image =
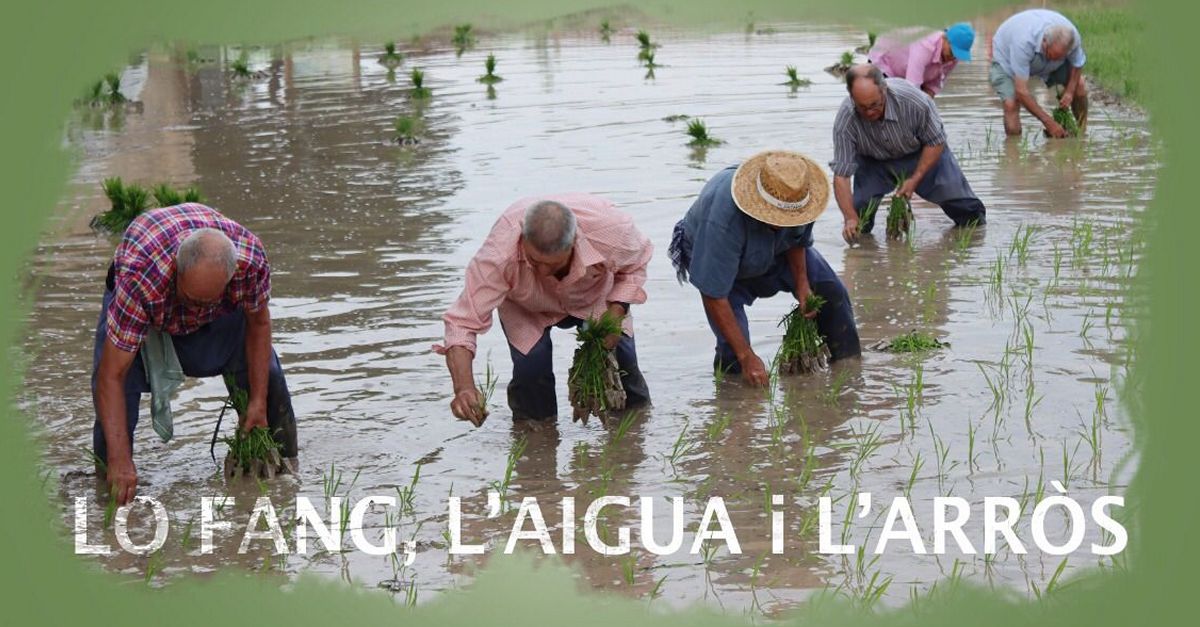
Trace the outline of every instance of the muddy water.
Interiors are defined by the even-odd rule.
[[[173,514],[172,535],[161,557],[101,557],[104,567],[136,575],[161,567],[157,580],[237,565],[289,576],[312,571],[370,588],[389,581],[401,600],[414,584],[418,600],[466,583],[481,560],[446,555],[446,496],[463,496],[465,541],[505,546],[514,516],[486,519],[486,490],[505,475],[508,450],[525,437],[508,492],[511,503],[538,496],[552,529],[560,529],[559,498],[577,496],[577,515],[599,495],[684,496],[688,535],[682,551],[664,558],[636,548],[631,557],[598,557],[580,536],[570,562],[589,586],[681,605],[699,600],[734,611],[778,612],[827,587],[870,598],[872,574],[891,582],[882,599],[894,604],[950,575],[1026,592],[1045,587],[1062,558],[1039,554],[1029,537],[1030,510],[1037,494],[1057,479],[1081,502],[1123,490],[1136,460],[1127,460],[1132,437],[1116,394],[1129,365],[1133,314],[1142,309],[1133,275],[1143,247],[1139,217],[1152,194],[1156,163],[1144,119],[1097,105],[1087,140],[1046,143],[1028,125],[1026,139],[1005,143],[983,62],[960,66],[939,102],[953,149],[989,211],[989,225],[973,233],[956,232],[937,208],[918,201],[913,244],[872,239],[850,249],[840,241],[840,216],[832,208],[815,224],[816,246],[847,281],[865,344],[921,328],[951,343],[947,350],[916,357],[873,352],[824,374],[781,381],[771,396],[710,377],[711,340],[696,292],[676,284],[666,253],[670,231],[708,176],[760,148],[803,149],[823,163],[833,155],[829,129],[845,88],[820,70],[863,37],[857,32],[784,26],[771,36],[654,31],[661,67],[647,79],[628,32],[606,45],[590,35],[488,37],[463,55],[437,48],[410,57],[393,77],[375,61],[375,47],[331,42],[255,51],[251,61],[270,78],[239,85],[213,65],[190,67],[158,54],[125,71],[126,88],[145,110],[116,117],[92,113],[71,121],[66,142],[79,156],[79,170],[30,267],[34,299],[28,334],[26,405],[43,437],[48,478],[58,480],[65,521],[70,524],[72,496],[91,496],[93,528],[101,525],[102,508],[86,458],[93,416],[87,384],[101,281],[116,240],[88,232],[87,219],[106,206],[97,184],[105,176],[198,185],[210,203],[262,236],[272,261],[275,334],[301,425],[301,474],[261,487],[285,511],[296,496],[395,494],[420,470],[411,512],[372,512],[368,537],[390,524],[421,548],[412,567],[357,552],[272,556],[265,540],[241,556],[235,551],[258,485],[225,486],[206,449],[225,392],[218,380],[190,381],[176,401],[176,439],[163,445],[147,427],[137,433],[136,456],[144,493],[158,497]],[[441,359],[429,350],[442,334],[439,316],[460,290],[461,271],[497,214],[518,196],[577,189],[604,195],[632,214],[658,247],[649,274],[650,302],[635,309],[639,357],[656,402],[623,432],[561,420],[556,431],[514,431],[502,398],[511,366],[499,331],[481,338],[477,371],[489,356],[502,381],[488,423],[476,431],[449,415],[450,384]],[[1029,503],[1018,529],[1031,553],[915,555],[907,542],[893,542],[878,561],[817,555],[816,501],[821,494],[834,498],[834,541],[875,546],[886,502],[910,492],[930,548],[930,505],[935,495],[961,496],[975,504],[967,533],[980,548],[984,496],[1010,496]],[[742,542],[742,553],[687,554],[706,498],[723,496]],[[236,534],[217,535],[217,552],[200,556],[195,533],[201,496],[226,494]],[[786,299],[763,300],[750,311],[755,348],[763,357],[774,354]],[[699,153],[688,148],[676,113],[702,117],[723,144]],[[390,141],[391,120],[399,114],[421,114],[428,130],[420,146],[403,148]],[[768,503],[772,494],[786,495],[787,553],[770,555]],[[434,97],[422,106],[409,100],[407,70],[424,67]],[[845,513],[858,492],[872,492],[876,506],[843,532]],[[494,93],[475,80],[489,51],[500,59]],[[616,508],[601,523],[611,538],[619,524],[637,527],[637,512]],[[814,83],[795,92],[780,84],[787,64]],[[572,335],[559,331],[556,367],[563,383]],[[670,532],[667,502],[655,507],[659,543]],[[1100,560],[1080,552],[1068,561],[1065,577]],[[1051,537],[1061,541],[1068,527],[1057,514],[1047,520]],[[1084,544],[1103,539],[1091,524]],[[1033,229],[1024,252],[1012,245]]]

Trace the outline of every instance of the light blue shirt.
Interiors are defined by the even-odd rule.
[[[1079,31],[1066,17],[1052,10],[1034,9],[1017,13],[1002,23],[993,36],[993,60],[1011,77],[1027,80],[1033,75],[1045,80],[1066,61],[1076,68],[1083,67],[1086,57],[1083,50]],[[1074,45],[1064,59],[1055,61],[1045,58],[1042,48],[1043,38],[1050,27],[1061,25],[1071,28],[1074,34]]]

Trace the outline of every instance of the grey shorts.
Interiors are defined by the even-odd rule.
[[[989,81],[997,94],[1003,100],[1013,100],[1015,96],[1015,87],[1011,76],[1005,72],[999,63],[992,61],[989,72]],[[1070,75],[1070,63],[1064,62],[1046,78],[1045,83],[1049,87],[1057,85],[1066,85]]]

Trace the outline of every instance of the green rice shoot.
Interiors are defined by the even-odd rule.
[[[230,395],[227,404],[236,411],[239,418],[234,434],[222,439],[230,447],[225,462],[225,473],[227,477],[246,475],[256,477],[263,473],[270,479],[282,465],[282,459],[279,452],[281,447],[274,439],[267,428],[257,427],[247,431],[242,428],[249,399],[247,391],[239,387],[232,374],[224,373],[223,378]]]
[[[485,60],[485,74],[479,77],[476,81],[487,84],[493,84],[502,81],[503,78],[495,74],[495,70],[497,63],[496,58],[494,54],[489,54]]]
[[[452,42],[459,54],[467,48],[472,46],[475,41],[473,33],[473,26],[468,23],[455,26]]]
[[[854,53],[851,51],[846,51],[842,53],[839,61],[839,65],[847,69],[854,64]]]
[[[105,78],[109,90],[108,97],[109,104],[119,104],[123,103],[127,100],[120,90],[120,74],[113,72],[107,74]]]
[[[808,312],[818,311],[826,302],[824,298],[816,294],[810,294],[805,300],[803,308],[798,304],[779,323],[784,329],[784,334],[776,361],[781,374],[804,374],[824,367],[829,363],[830,353],[824,338],[820,333],[815,320],[804,316]]]
[[[1066,132],[1068,137],[1077,137],[1079,134],[1079,126],[1073,112],[1068,108],[1059,106],[1054,109],[1052,113],[1053,118]]]
[[[784,84],[794,88],[811,86],[812,82],[810,79],[799,77],[797,67],[788,65],[785,69],[785,72],[787,79]]]
[[[421,131],[421,124],[418,118],[405,115],[399,115],[394,122],[395,139],[397,143],[404,144],[413,144],[418,142]]]
[[[237,58],[230,62],[230,67],[231,71],[235,78],[245,79],[251,77],[251,72],[249,68],[249,58],[246,50],[242,50]]]
[[[606,337],[622,333],[622,318],[613,316],[607,311],[598,318],[590,318],[581,325],[577,333],[578,344],[568,376],[569,397],[574,410],[574,420],[585,419],[591,414],[604,420],[610,411],[624,409],[626,397],[620,378],[620,372],[613,351],[606,348],[604,344]]]
[[[861,214],[857,228],[858,235],[862,235],[865,231],[865,225],[869,224],[873,224],[873,220],[878,210],[881,201],[881,197],[872,197]]]
[[[102,188],[110,204],[110,209],[93,217],[90,223],[92,229],[116,234],[123,233],[132,221],[150,208],[171,206],[189,202],[195,203],[204,202],[199,190],[193,186],[180,191],[164,183],[149,189],[133,183],[124,183],[120,177],[112,177],[102,181]]]
[[[893,239],[899,239],[911,233],[911,229],[915,226],[915,219],[912,212],[910,200],[894,193],[890,202],[887,217],[887,237]],[[901,174],[896,176],[896,191],[905,183],[908,176]]]
[[[411,97],[417,99],[422,99],[430,97],[432,92],[423,85],[425,74],[423,70],[419,68],[413,68],[410,73],[410,79],[413,86]]]
[[[384,54],[380,56],[379,61],[380,63],[389,67],[394,67],[401,64],[403,61],[403,55],[397,51],[396,45],[394,41],[388,41],[384,47]]]
[[[686,130],[687,135],[692,138],[688,144],[693,147],[706,147],[722,144],[722,140],[709,136],[707,127],[704,121],[700,119],[691,119],[688,123]]]

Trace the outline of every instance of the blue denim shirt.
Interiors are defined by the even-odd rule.
[[[797,227],[781,228],[772,226],[749,217],[738,208],[732,197],[732,180],[737,166],[730,166],[713,176],[706,184],[682,221],[686,239],[690,244],[688,279],[702,294],[711,298],[727,298],[736,282],[752,283],[753,279],[767,275],[780,263],[786,263],[785,252],[796,247],[806,248],[812,245],[812,224]]]

